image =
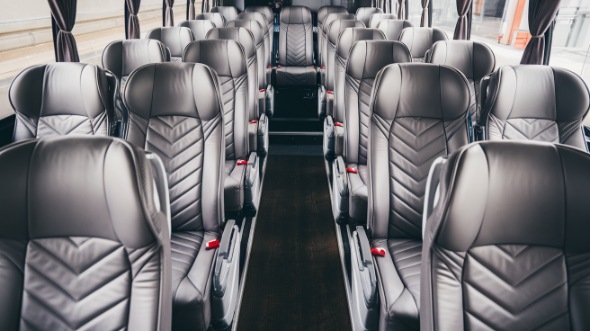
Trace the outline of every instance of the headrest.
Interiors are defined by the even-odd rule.
[[[462,40],[437,41],[431,48],[429,62],[436,64],[445,64],[457,68],[469,79],[478,81],[495,70],[495,56],[491,49],[485,44],[478,42]]]
[[[211,30],[207,35],[207,39],[230,40],[236,41],[241,45],[244,50],[247,59],[254,57],[256,54],[256,46],[254,42],[254,37],[252,33],[246,29],[241,27],[228,27],[224,28],[216,28]]]
[[[377,75],[373,97],[373,103],[372,107],[373,113],[385,120],[392,120],[403,117],[417,117],[439,119],[444,121],[457,119],[464,116],[467,121],[467,113],[470,108],[471,95],[467,80],[458,70],[451,67],[420,63],[406,63],[402,64],[393,64],[386,67]]]
[[[145,39],[153,39],[161,41],[170,51],[171,57],[182,57],[184,49],[194,38],[190,29],[185,27],[163,27],[161,28],[157,28],[149,32]]]
[[[326,18],[329,14],[338,13],[342,13],[346,14],[348,13],[347,9],[341,6],[323,6],[321,7],[320,7],[317,13],[317,18],[318,24],[326,24],[325,20]]]
[[[208,20],[212,21],[215,25],[215,26],[220,28],[225,26],[225,18],[219,13],[212,12],[208,13],[197,14],[194,20]]]
[[[368,28],[370,19],[373,14],[381,14],[384,12],[380,9],[375,7],[359,7],[357,10],[355,15],[357,19],[361,21],[362,21]]]
[[[441,172],[440,194],[435,211],[428,221],[439,222],[437,241],[442,247],[454,251],[466,251],[472,247],[489,245],[518,244],[562,248],[567,252],[581,253],[590,250],[590,243],[587,239],[587,234],[590,230],[590,206],[585,199],[590,193],[590,177],[587,172],[590,167],[590,155],[577,149],[568,146],[534,142],[500,141],[487,141],[470,145],[449,157]]]
[[[432,46],[435,42],[448,39],[445,33],[441,30],[436,28],[418,27],[411,27],[403,30],[400,36],[399,40],[407,45],[411,53],[413,58],[424,58],[426,53]]]
[[[413,27],[410,21],[404,20],[387,19],[380,21],[376,28],[383,31],[385,35],[388,40],[398,40],[402,32],[405,28]]]
[[[169,61],[168,54],[164,45],[160,41],[151,39],[128,39],[130,40],[116,41],[111,43],[105,47],[102,56],[102,66],[106,69],[111,71],[119,78],[126,76],[139,67],[147,64],[163,62]]]
[[[331,22],[327,27],[327,33],[328,39],[330,43],[335,45],[338,41],[339,36],[345,29],[350,28],[363,28],[365,27],[362,22],[355,19],[353,20],[344,20],[338,19]]]
[[[312,24],[312,16],[310,11],[308,8],[301,6],[291,6],[287,7],[283,7],[280,13],[280,24]]]
[[[268,31],[265,26],[261,26],[260,23],[254,20],[246,19],[238,19],[228,23],[226,27],[237,27],[244,28],[251,32],[254,38],[256,45],[264,43],[264,30]]]
[[[330,13],[332,14],[328,14],[324,20],[322,27],[323,32],[326,33],[329,31],[329,28],[332,23],[333,22],[337,20],[354,20],[356,19],[354,15],[353,14],[345,13]]]
[[[340,35],[338,39],[337,50],[337,56],[343,59],[348,59],[350,49],[351,49],[355,42],[362,40],[385,40],[385,37],[382,31],[376,29],[362,28],[346,28]]]
[[[257,21],[260,25],[261,28],[266,26],[266,20],[263,14],[256,12],[246,12],[238,15],[236,19],[245,20],[253,20]],[[263,35],[267,35],[268,33],[268,29],[263,29]]]
[[[245,12],[258,12],[263,14],[264,15],[267,22],[267,26],[274,23],[274,14],[271,8],[267,6],[250,6],[245,9]]]
[[[183,21],[178,25],[182,27],[186,27],[190,29],[193,35],[194,40],[201,40],[205,39],[208,32],[212,29],[216,27],[215,22],[208,20],[192,20],[190,21]]]
[[[233,40],[212,40],[208,39],[191,43],[186,49],[183,58],[184,62],[200,63],[205,64],[215,71],[219,76],[237,78],[247,73],[247,66],[245,54],[243,47],[237,42]]]
[[[12,82],[9,93],[11,105],[15,111],[31,118],[38,118],[42,116],[59,115],[81,115],[93,118],[107,110],[112,110],[112,101],[109,96],[109,86],[104,70],[97,66],[89,64],[66,62],[68,63],[55,63],[35,66],[25,69]]]
[[[397,16],[394,14],[388,14],[379,13],[371,15],[369,22],[369,28],[377,28],[378,24],[382,21],[388,19],[397,19]]]
[[[213,13],[220,13],[224,18],[226,23],[233,20],[236,19],[239,13],[236,7],[232,6],[218,6],[211,8],[210,12]]]
[[[58,237],[87,237],[107,239],[121,243],[130,248],[144,247],[162,237],[162,227],[166,226],[165,219],[158,211],[154,199],[154,180],[150,166],[142,149],[133,146],[122,140],[105,137],[89,136],[77,136],[30,140],[10,145],[0,150],[0,173],[2,178],[0,206],[4,212],[0,222],[0,238],[22,240]]]
[[[124,97],[126,105],[130,112],[145,119],[158,116],[183,116],[199,118],[203,121],[208,121],[218,116],[222,107],[218,90],[218,81],[214,72],[206,65],[191,63],[167,62],[168,63],[152,64],[140,68],[131,75],[124,91]],[[153,98],[147,97],[151,95],[158,96]],[[196,43],[201,43],[209,41],[197,41]]]
[[[395,41],[376,40],[367,41],[363,40],[355,43],[352,48],[347,63],[346,73],[357,80],[375,78],[378,72],[386,66],[390,64],[397,63],[411,62],[411,57],[408,49],[403,43]]]

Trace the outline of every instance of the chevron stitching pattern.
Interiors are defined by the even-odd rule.
[[[309,38],[307,35],[309,31],[309,26],[302,24],[290,24],[287,26],[286,39],[287,45],[286,61],[285,65],[288,66],[301,66],[301,67],[309,65],[307,58],[307,38]]]
[[[36,128],[37,126],[34,119],[30,118],[27,117],[18,112],[15,112],[16,118],[15,125],[15,129],[17,129],[21,127],[23,127],[27,130],[29,134],[27,135],[31,137],[31,138],[36,137]],[[21,124],[23,125],[18,125]]]
[[[224,76],[219,77],[221,84],[220,88],[224,112],[225,134],[225,138],[226,146],[225,145],[226,158],[231,159],[235,159],[234,132],[235,107],[236,87],[236,83],[232,77]]]
[[[204,142],[202,128],[199,119],[181,116],[163,116],[151,118],[146,139],[147,143],[147,150],[155,152],[162,159],[168,175],[168,180],[172,221],[173,231],[200,229],[202,225],[201,196],[202,171]]]
[[[426,181],[431,164],[438,157],[447,153],[446,139],[442,121],[434,119],[422,118],[399,118],[393,123],[390,133],[390,146],[389,150],[390,170],[390,202],[391,210],[389,230],[389,236],[396,238],[404,237],[415,238],[421,238],[422,212]]]
[[[559,249],[547,247],[514,245],[492,245],[472,248],[467,254],[464,265],[463,276],[463,291],[465,315],[464,319],[466,329],[501,329],[505,330],[542,329],[553,330],[558,329],[569,330],[567,271],[563,252]]]
[[[570,287],[577,285],[581,283],[590,284],[590,252],[580,254],[567,254],[566,257]]]
[[[405,287],[409,290],[416,302],[416,306],[419,307],[420,287],[421,256],[422,254],[422,242],[415,240],[393,239],[395,240],[388,240],[388,244],[390,253],[397,271]]]
[[[505,123],[503,138],[511,140],[529,140],[550,142],[555,143],[559,143],[559,132],[557,124],[553,120],[535,119],[528,119],[521,118],[517,119],[508,119]]]
[[[23,309],[21,319],[21,330],[74,330],[91,328],[107,330],[123,329],[127,323],[129,291],[131,280],[131,268],[126,251],[120,243],[103,239],[91,238],[53,238],[31,240],[27,249],[27,256],[25,266],[25,283],[23,299]]]
[[[174,232],[171,236],[171,251],[173,278],[172,284],[174,292],[184,277],[185,278],[193,264],[197,256],[202,243],[204,235],[203,232],[189,231],[184,232]]]
[[[94,119],[94,121],[85,116],[75,115],[58,115],[46,116],[39,119],[37,130],[37,138],[43,137],[60,136],[75,134],[94,135],[92,134],[102,135],[106,135],[107,133],[106,113],[103,112]]]
[[[568,141],[571,137],[573,135],[577,133],[581,132],[581,123],[578,121],[574,121],[572,122],[562,122],[558,123],[559,141],[560,143],[564,143]]]

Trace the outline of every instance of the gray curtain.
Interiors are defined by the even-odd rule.
[[[398,19],[403,20],[407,19],[406,18],[406,0],[397,0],[397,15]]]
[[[71,31],[74,27],[76,19],[77,0],[48,0],[51,12],[52,15],[59,29],[56,40],[57,56],[57,62],[79,62],[79,56],[75,39]]]
[[[174,26],[174,14],[173,12],[174,0],[165,0],[165,6],[166,4],[165,13],[165,18],[164,25],[167,26]]]
[[[127,24],[127,39],[140,39],[140,26],[138,17],[139,7],[140,9],[141,0],[125,0],[127,9],[128,9],[129,13]]]
[[[521,60],[521,64],[542,64],[544,55],[545,43],[545,39],[544,35],[555,18],[561,1],[559,0],[529,0],[528,18],[529,30],[532,36],[525,49]]]
[[[428,8],[430,0],[421,0],[422,8],[421,22],[420,25],[422,27],[430,27],[428,18],[429,16],[429,10]]]
[[[195,0],[190,0],[189,3],[189,9],[188,7],[189,14],[188,19],[190,20],[194,20],[196,16],[195,4]]]
[[[472,5],[472,0],[456,0],[457,10],[459,17],[457,21],[454,33],[454,40],[464,40],[468,38],[468,34],[469,24],[467,14]]]

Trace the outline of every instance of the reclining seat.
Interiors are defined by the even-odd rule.
[[[482,108],[478,118],[478,125],[485,130],[484,136],[486,140],[529,140],[544,141],[569,145],[586,150],[584,135],[582,131],[582,122],[587,113],[590,106],[588,87],[579,76],[567,70],[547,66],[522,65],[518,66],[504,66],[492,74],[489,80],[489,85],[486,90],[486,80],[482,81],[481,102]]]
[[[589,206],[584,197],[589,195],[590,182],[587,171],[590,167],[590,155],[569,146],[518,142],[483,142],[469,147],[449,157],[431,177],[433,181],[440,181],[439,198],[433,214],[427,219],[424,240],[421,293],[421,327],[426,330],[468,330],[483,329],[506,330],[589,330],[590,322],[587,312],[590,293],[587,286],[590,281],[589,259],[590,245],[585,235],[590,231],[588,220]],[[469,212],[465,214],[465,206],[469,206]]]
[[[223,203],[221,199],[224,176],[223,172],[225,149],[221,99],[217,78],[212,70],[203,65],[182,63],[160,63],[141,67],[130,76],[124,97],[130,112],[130,123],[127,141],[156,154],[161,158],[166,173],[169,191],[171,223],[172,278],[171,283],[173,310],[173,330],[206,330],[210,325],[227,326],[236,306],[235,297],[238,287],[238,263],[229,263],[238,260],[239,248],[227,250],[225,244],[233,241],[240,242],[234,220],[227,220],[222,234],[221,226],[224,220]],[[217,255],[214,249],[217,239],[221,241]],[[227,274],[220,273],[218,269],[227,270]],[[145,96],[153,95],[160,96],[153,99]]]
[[[10,145],[0,151],[1,189],[0,207],[3,211],[0,265],[0,274],[5,285],[0,293],[3,304],[0,313],[0,329],[5,330],[61,330],[84,329],[111,330],[169,330],[171,322],[170,269],[170,242],[165,214],[155,204],[152,170],[144,152],[122,141],[104,137],[79,136],[25,141]]]
[[[253,20],[259,23],[261,28],[263,32],[263,39],[264,45],[265,57],[264,68],[271,66],[271,43],[270,36],[268,30],[262,29],[265,25],[267,23],[266,19],[263,14],[255,12],[246,12],[240,14],[237,19],[244,20]]]
[[[224,168],[226,176],[225,183],[225,212],[232,217],[241,213],[247,216],[254,216],[256,212],[260,183],[259,173],[260,169],[259,161],[256,151],[250,151],[248,130],[249,108],[248,98],[249,92],[248,70],[244,48],[237,42],[233,40],[213,40],[210,39],[191,43],[185,50],[183,61],[188,62],[205,64],[218,74],[224,112],[225,134],[225,163]]]
[[[266,66],[273,66],[272,60],[274,60],[274,23],[275,15],[271,8],[267,6],[248,6],[245,10],[246,13],[255,12],[261,13],[265,18],[267,22],[268,32],[268,45],[265,49],[267,56],[265,60]],[[267,33],[264,33],[264,36],[267,36]]]
[[[116,118],[126,118],[121,114],[117,116],[113,105],[114,96],[118,87],[115,79],[109,80],[106,71],[95,65],[76,63],[55,63],[30,67],[21,72],[12,82],[9,93],[11,104],[16,114],[13,137],[13,141],[42,138],[54,136],[87,134],[106,136],[110,134],[118,134],[114,125]]]
[[[327,39],[327,35],[329,31],[330,27],[334,21],[341,20],[355,20],[355,16],[353,14],[345,13],[334,13],[326,16],[324,22],[318,36],[323,34],[322,39],[318,39],[318,44],[320,67],[320,84],[325,85],[326,81],[327,69],[328,61],[328,55],[329,43]]]
[[[116,94],[115,103],[115,108],[123,117],[122,124],[118,136],[124,137],[127,131],[126,126],[128,122],[127,116],[128,112],[123,101],[123,95],[129,75],[136,69],[144,65],[152,63],[169,62],[170,58],[169,49],[160,42],[156,40],[148,39],[129,39],[131,40],[114,41],[107,45],[103,51],[102,56],[102,67],[113,73],[117,80],[120,82],[119,89]]]
[[[275,72],[275,76],[276,86],[280,87],[293,86],[300,86],[315,87],[317,83],[317,73],[314,66],[313,49],[312,15],[308,8],[301,6],[292,6],[282,8],[280,15],[280,25],[279,46],[278,55],[279,53],[278,66]]]
[[[375,14],[383,14],[383,12],[380,8],[372,7],[359,7],[357,10],[355,15],[357,20],[361,21],[367,27],[371,26],[370,25],[370,20],[372,15]]]
[[[367,166],[368,132],[371,117],[370,108],[371,95],[377,73],[389,64],[411,62],[411,57],[406,46],[400,42],[378,40],[380,41],[358,41],[352,47],[346,67],[343,92],[345,96],[343,114],[344,147],[342,156],[338,156],[332,166],[333,213],[336,220],[340,223],[346,222],[350,216],[352,224],[365,225],[367,214],[367,194],[368,170]]]
[[[327,25],[326,18],[331,14],[349,14],[345,7],[339,6],[323,6],[318,9],[317,15],[317,30],[318,54],[319,62],[320,66],[326,66],[326,56],[325,52],[326,48],[325,46],[326,34],[326,23]]]
[[[436,28],[418,27],[411,27],[403,30],[398,40],[407,45],[411,53],[414,62],[425,62],[427,51],[438,41],[444,41],[448,39],[445,33],[441,30]]]
[[[373,28],[377,28],[380,23],[381,22],[385,20],[390,20],[390,19],[394,20],[398,17],[394,14],[389,14],[391,13],[385,14],[381,13],[377,13],[372,15],[371,16],[369,20],[369,25],[366,27]]]
[[[356,42],[364,40],[385,40],[383,33],[377,29],[359,28],[347,28],[339,35],[335,53],[334,88],[334,105],[332,111],[332,116],[326,116],[324,123],[324,127],[323,148],[326,161],[333,161],[339,155],[343,155],[344,135],[344,130],[343,125],[344,121],[345,77],[345,72],[349,54],[352,47]],[[331,39],[333,35],[333,28],[329,37]]]
[[[215,22],[208,20],[191,20],[189,21],[184,21],[179,24],[180,27],[185,27],[190,29],[193,35],[194,41],[202,40],[206,39],[206,35],[211,29],[216,28]]]
[[[217,28],[225,27],[226,22],[224,18],[220,13],[215,12],[212,12],[208,13],[197,14],[194,20],[208,20],[213,22]]]
[[[146,39],[152,39],[157,40],[161,42],[169,49],[171,57],[171,61],[175,62],[179,62],[182,60],[182,56],[184,49],[188,44],[194,40],[193,34],[189,28],[183,27],[163,27],[161,28],[157,28],[151,31],[147,34]]]
[[[370,235],[370,245],[363,227],[357,226],[351,237],[352,275],[352,300],[356,303],[358,311],[366,312],[366,320],[375,329],[378,318],[379,330],[419,330],[420,259],[422,250],[422,218],[427,175],[436,157],[449,155],[468,143],[468,131],[467,120],[471,96],[467,81],[459,71],[450,67],[427,64],[410,63],[389,65],[377,76],[371,106],[372,114],[369,131],[368,170],[368,231]],[[369,280],[365,287],[361,286],[363,278]],[[377,282],[375,286],[373,271],[377,276]],[[378,256],[371,257],[371,251]]]
[[[387,40],[393,40],[398,41],[402,32],[406,28],[414,27],[411,22],[406,20],[389,19],[385,19],[378,23],[376,28],[384,32],[385,36],[386,36]]]
[[[472,104],[471,117],[472,123],[475,123],[476,118],[477,100],[479,100],[480,90],[480,81],[486,76],[492,73],[495,68],[495,57],[493,51],[486,45],[479,42],[459,40],[451,40],[449,41],[441,41],[434,44],[432,48],[428,51],[426,62],[443,65],[448,65],[456,68],[462,72],[466,77],[472,90]]]
[[[218,13],[222,15],[220,16],[223,16],[225,24],[226,23],[232,21],[236,19],[239,13],[236,7],[232,6],[216,6],[212,8],[211,8],[210,12],[213,13]]]
[[[267,155],[268,147],[268,120],[265,114],[259,111],[259,102],[258,97],[259,93],[257,53],[253,34],[245,28],[237,27],[225,27],[227,28],[214,29],[209,32],[206,39],[231,40],[238,42],[244,50],[246,57],[247,64],[248,88],[248,132],[249,150],[257,152],[261,158]]]

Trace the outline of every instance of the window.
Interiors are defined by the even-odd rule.
[[[186,20],[187,6],[186,0],[176,0],[173,7],[174,13],[174,25],[176,26],[181,22]]]
[[[406,0],[408,4],[408,8],[407,19],[409,21],[415,26],[420,26],[420,22],[422,13],[422,9],[421,0]],[[433,1],[437,1],[435,0],[430,0]]]
[[[142,1],[138,15],[140,23],[140,27],[141,33],[142,38],[146,36],[148,32],[154,29],[162,26],[162,16],[163,0],[142,0]]]
[[[458,16],[456,4],[456,0],[432,0],[432,26],[440,29],[444,31],[451,40],[453,37],[454,31],[458,18]]]

